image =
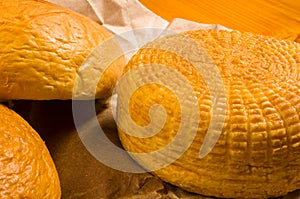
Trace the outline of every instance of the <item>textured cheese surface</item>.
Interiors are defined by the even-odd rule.
[[[87,56],[103,41],[111,37],[110,33],[100,25],[88,18],[72,11],[44,1],[24,0],[11,1],[1,0],[0,3],[0,72],[0,99],[33,99],[37,100],[60,99],[71,99],[77,72]],[[95,94],[97,98],[106,98],[110,95],[112,88],[120,74],[122,63],[120,60],[112,64],[104,73],[104,77],[99,82]]]
[[[275,38],[249,33],[199,30],[184,33],[190,38],[194,39],[207,53],[220,72],[225,87],[226,103],[224,112],[225,120],[220,137],[211,152],[203,158],[199,158],[199,152],[211,121],[213,101],[210,97],[210,92],[204,80],[204,76],[208,75],[210,72],[200,74],[189,60],[171,51],[174,47],[170,44],[169,50],[162,50],[155,41],[147,45],[136,54],[125,68],[125,73],[145,65],[163,65],[177,71],[185,77],[193,89],[198,101],[198,105],[192,108],[199,108],[200,118],[199,125],[194,125],[192,117],[190,128],[184,129],[187,137],[193,129],[197,129],[197,135],[186,152],[171,164],[153,172],[164,180],[190,191],[205,195],[230,198],[261,198],[282,196],[300,187],[300,89],[300,78],[299,74],[300,62],[300,45],[294,42],[274,39]],[[173,91],[164,86],[157,84],[147,84],[137,89],[131,97],[129,103],[130,115],[135,124],[145,128],[156,117],[162,116],[153,114],[148,115],[152,105],[159,104],[165,107],[166,121],[163,127],[156,135],[145,138],[131,136],[119,127],[119,132],[121,140],[126,150],[133,152],[132,156],[145,168],[151,169],[153,164],[160,164],[168,161],[177,152],[171,151],[157,154],[153,159],[141,158],[134,153],[148,153],[156,151],[172,142],[181,124],[181,112],[192,107],[180,104]],[[132,77],[132,87],[138,81],[146,81],[160,72],[150,68],[148,71]],[[177,84],[178,88],[183,86],[175,78],[163,77],[172,84]],[[127,105],[118,101],[121,110]],[[118,117],[123,118],[123,112],[119,111]],[[168,40],[161,39],[160,43]],[[119,95],[124,95],[121,90]]]
[[[59,199],[61,196],[60,184],[58,174],[49,152],[43,141],[34,129],[24,120],[14,112],[3,105],[0,104],[0,182],[0,198],[26,198]]]

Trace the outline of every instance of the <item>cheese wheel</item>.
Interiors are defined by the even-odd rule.
[[[75,12],[51,3],[38,0],[25,0],[9,1],[1,0],[0,7],[0,49],[0,99],[24,99],[39,100],[62,99],[71,99],[73,93],[75,81],[80,78],[79,70],[81,66],[93,50],[104,41],[112,37],[111,33],[99,24],[89,18]],[[121,73],[124,63],[124,59],[120,58],[108,66],[103,73],[93,92],[85,97],[105,98],[109,97],[116,82]],[[96,64],[92,67],[99,71]],[[119,50],[117,44],[113,50]],[[83,81],[89,82],[88,77]],[[89,78],[95,78],[94,74]]]
[[[291,41],[279,40],[271,37],[248,33],[208,30],[197,30],[184,33],[184,37],[189,38],[181,41],[177,35],[168,36],[149,43],[137,52],[125,68],[123,77],[127,88],[136,88],[126,102],[128,91],[119,89],[117,114],[120,138],[124,147],[138,163],[164,180],[192,192],[210,196],[229,198],[257,198],[278,197],[300,188],[300,82],[299,70],[300,66],[300,44]],[[195,54],[196,48],[188,43],[188,39],[196,42],[205,53]],[[219,72],[224,91],[220,87],[213,71],[214,66]],[[224,101],[213,97],[214,90],[224,92]],[[212,147],[208,154],[201,155],[201,147],[207,144]],[[198,71],[195,62],[204,67],[211,66],[208,70]],[[167,70],[179,73],[186,81],[180,80]],[[195,121],[197,115],[191,115],[194,110],[199,111],[199,122]],[[193,92],[181,93],[189,90],[182,89],[187,83]],[[193,136],[192,131],[196,132],[190,143],[184,139]],[[207,141],[212,143],[205,143],[205,138],[208,133],[210,137]],[[163,111],[157,109],[157,105],[163,106]],[[179,154],[185,143],[186,150]],[[210,125],[212,125],[212,131],[208,132]],[[159,131],[149,133],[153,129]],[[156,121],[165,123],[152,123]],[[196,99],[196,104],[191,100]],[[129,111],[124,111],[128,107]],[[218,127],[220,131],[218,136]]]
[[[0,103],[0,179],[0,198],[25,198],[60,199],[61,195],[60,183],[58,174],[55,165],[45,144],[38,134],[25,120],[16,113]]]

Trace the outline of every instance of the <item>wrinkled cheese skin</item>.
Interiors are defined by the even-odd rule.
[[[9,1],[0,0],[0,99],[31,99],[38,100],[61,99],[71,99],[77,72],[88,55],[103,41],[113,36],[112,34],[99,24],[88,18],[72,11],[44,1],[24,0]],[[107,98],[111,94],[113,86],[120,75],[124,62],[120,59],[110,65],[99,82],[94,94],[96,98]]]
[[[59,177],[55,165],[45,144],[38,134],[25,120],[16,113],[0,103],[0,182],[0,198],[30,198],[53,199],[60,199],[61,195],[61,191]]]
[[[195,40],[207,53],[218,69],[224,84],[226,98],[225,119],[220,136],[216,144],[207,156],[200,158],[199,152],[210,123],[213,103],[208,89],[203,78],[206,74],[200,74],[188,60],[171,51],[176,44],[169,44],[169,50],[160,50],[159,45],[155,48],[155,41],[142,48],[131,60],[125,68],[124,73],[125,74],[144,65],[163,65],[177,71],[187,79],[197,97],[198,105],[193,108],[199,108],[200,120],[198,126],[192,124],[182,132],[188,137],[191,130],[196,129],[197,133],[192,143],[183,155],[168,165],[152,172],[164,180],[192,192],[210,196],[225,198],[264,198],[281,196],[300,188],[300,77],[299,73],[300,65],[300,45],[292,41],[278,40],[274,38],[250,33],[243,33],[236,31],[195,30],[183,34]],[[149,115],[150,108],[157,103],[164,107],[166,115],[166,120],[162,129],[154,135],[147,138],[134,137],[119,127],[119,134],[124,147],[127,151],[132,152],[131,156],[146,169],[152,169],[151,165],[163,163],[169,159],[174,152],[157,153],[157,161],[150,161],[135,154],[157,151],[172,142],[180,126],[180,115],[181,111],[192,107],[182,107],[173,92],[167,87],[157,84],[148,84],[136,89],[129,102],[130,116],[136,125],[144,128],[154,119],[162,116],[153,114]],[[148,72],[134,75],[137,80],[145,81],[150,78],[150,74],[160,74],[150,68]],[[122,110],[127,105],[119,100],[118,118],[124,118]],[[169,79],[165,75],[165,79],[179,88],[183,87],[175,79]],[[119,96],[125,95],[126,91],[120,91]],[[136,81],[128,81],[133,87]]]

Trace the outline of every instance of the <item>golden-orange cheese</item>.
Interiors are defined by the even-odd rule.
[[[53,161],[45,144],[36,131],[22,118],[18,114],[1,104],[0,105],[0,182],[0,198],[25,198],[56,199],[60,199],[61,193],[59,177]]]
[[[99,24],[88,18],[72,11],[44,1],[26,0],[9,1],[0,0],[0,99],[33,99],[38,100],[61,99],[71,99],[77,73],[81,65],[88,56],[99,44],[107,39],[113,37],[111,33]],[[111,93],[114,85],[121,73],[124,61],[120,58],[110,65],[104,73],[95,92],[95,98],[107,98]]]
[[[187,43],[177,50],[182,52],[186,57],[180,55],[174,50],[179,41],[168,43],[170,37],[151,42],[142,48],[131,60],[125,68],[124,76],[129,73],[128,88],[136,88],[128,103],[121,100],[127,94],[125,90],[119,90],[118,113],[119,121],[124,122],[124,128],[119,128],[119,134],[124,147],[144,167],[166,181],[190,191],[205,195],[229,198],[263,198],[280,196],[300,188],[300,78],[299,74],[300,64],[300,44],[291,41],[281,40],[256,34],[233,31],[198,30],[185,33],[184,35],[196,42],[205,50],[219,71],[224,85],[224,91],[226,98],[224,113],[225,118],[218,141],[209,154],[201,159],[199,152],[202,145],[212,119],[212,108],[214,99],[210,98],[211,93],[203,78],[210,75],[210,70],[200,73],[191,62],[192,59],[201,60],[201,57],[193,57],[192,52],[196,50]],[[190,131],[197,130],[195,138],[183,155],[176,158],[176,147],[168,151],[158,151],[173,142],[181,126],[182,111],[199,109],[200,118],[198,126],[191,115],[185,122],[191,124],[181,131],[186,137],[191,136]],[[152,105],[161,104],[165,108],[166,119],[162,129],[152,136],[147,137],[135,136],[139,132],[126,132],[126,127],[132,123],[125,119],[124,110],[129,105],[129,113],[134,124],[144,128],[164,116],[156,114],[155,110],[149,111]],[[192,88],[197,99],[198,105],[188,104],[191,93],[184,95],[188,105],[182,105],[174,93],[185,85],[175,78],[171,78],[169,73],[162,74],[155,65],[164,66],[181,74]],[[163,165],[173,158],[173,162],[156,170],[152,170],[157,165]],[[132,71],[143,67],[147,67],[147,71],[141,70],[130,77]],[[147,154],[154,152],[152,160],[138,154]],[[155,83],[158,76],[167,84]],[[141,86],[136,82],[149,82],[145,85]],[[169,85],[175,85],[174,89],[170,91]],[[178,141],[178,149],[184,144]],[[162,43],[169,48],[161,49]],[[199,61],[200,66],[207,63]]]

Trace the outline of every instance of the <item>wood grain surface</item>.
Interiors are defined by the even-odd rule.
[[[275,36],[281,38],[294,40],[300,43],[300,1],[296,0],[215,0],[162,0],[164,1],[156,0],[140,0],[145,6],[168,21],[170,21],[175,18],[183,18],[203,23],[216,24],[220,24],[233,29]]]

